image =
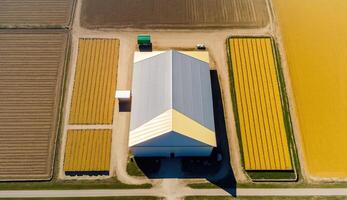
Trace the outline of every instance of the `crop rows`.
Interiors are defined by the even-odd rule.
[[[75,0],[0,0],[0,26],[11,27],[32,27],[55,26],[64,27],[68,26],[71,20],[71,17]]]
[[[144,1],[140,0],[105,0],[101,1],[89,0],[84,0],[81,15],[81,25],[89,28],[112,27],[142,27],[177,28],[204,27],[262,27],[268,24],[269,19],[265,0],[148,0]]]
[[[291,158],[288,145],[281,96],[277,74],[277,65],[274,54],[271,38],[231,38],[229,41],[232,66],[232,72],[234,91],[236,98],[236,107],[239,131],[241,136],[244,162],[246,170],[292,170]]]
[[[90,171],[109,171],[110,166],[111,144],[112,138],[111,130],[69,130],[67,134],[67,140],[66,145],[64,167],[64,171],[81,171],[85,172]]]
[[[69,122],[71,124],[112,124],[113,118],[114,103],[115,103],[114,97],[116,86],[116,77],[118,61],[118,57],[119,41],[115,39],[80,39],[79,44],[79,48],[74,86]]]
[[[68,41],[68,35],[66,31],[28,31],[4,30],[0,32],[0,180],[49,179],[51,174],[58,120],[65,61],[65,52]]]

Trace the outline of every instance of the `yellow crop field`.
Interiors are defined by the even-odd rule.
[[[65,152],[64,171],[80,171],[84,172],[93,171],[109,171],[110,166],[111,144],[112,138],[111,130],[69,130],[68,132]]]
[[[288,144],[281,98],[281,94],[277,74],[277,64],[271,38],[231,38],[229,41],[231,61],[231,67],[236,105],[238,124],[242,145],[245,170],[293,170]]]
[[[347,108],[347,37],[347,28],[346,24],[347,14],[346,10],[347,6],[347,1],[343,0],[292,0],[288,1],[280,0],[273,0],[275,11],[278,17],[283,39],[296,106],[306,166],[310,175],[318,177],[330,177],[347,178],[347,161],[346,157],[347,151],[347,122],[346,118]]]
[[[115,103],[114,97],[116,86],[116,79],[118,60],[119,40],[113,39],[80,39],[76,70],[75,80],[69,122],[71,124],[112,124],[113,119],[114,101]]]

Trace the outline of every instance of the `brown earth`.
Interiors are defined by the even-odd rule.
[[[60,107],[67,43],[68,45],[68,31],[59,30],[52,31],[44,30],[34,31],[12,30],[1,30],[0,33],[0,141],[0,180],[37,180],[50,179],[52,175],[52,170]]]
[[[15,0],[0,0],[0,27],[10,28],[17,27],[56,27],[65,27],[69,26],[74,5],[75,0]]]
[[[248,28],[263,27],[268,24],[269,18],[265,0],[144,0],[105,0],[101,1],[89,0],[82,1],[81,26],[88,28],[126,28],[130,27],[135,28],[202,28],[231,27]]]

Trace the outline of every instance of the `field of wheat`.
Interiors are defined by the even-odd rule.
[[[235,109],[238,117],[238,127],[241,138],[245,170],[293,170],[289,149],[282,106],[281,96],[277,74],[277,64],[271,38],[229,38],[231,62],[231,67],[233,91],[236,103]]]
[[[67,134],[67,139],[65,152],[64,169],[65,172],[88,172],[109,171],[110,167],[110,162],[112,134],[112,130],[69,130]]]
[[[347,14],[346,10],[347,6],[347,1],[339,0],[292,0],[288,1],[278,0],[273,0],[275,11],[278,17],[284,44],[287,60],[296,106],[306,166],[310,175],[318,177],[334,177],[347,178],[347,161],[346,157],[347,151],[347,122],[346,118],[347,108],[347,69],[346,65],[347,61],[347,28],[346,24]]]
[[[116,78],[118,62],[119,40],[113,39],[80,39],[75,78],[69,122],[71,124],[112,124],[113,120],[113,113],[115,101]]]

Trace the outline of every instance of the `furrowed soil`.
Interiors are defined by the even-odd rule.
[[[0,0],[0,27],[10,28],[15,27],[47,27],[45,26],[54,27],[65,27],[69,25],[71,20],[71,17],[75,0],[40,0],[42,1],[34,0]]]
[[[60,108],[67,43],[68,45],[68,35],[67,31],[47,31],[0,30],[0,139],[0,181],[7,180],[35,180],[50,179],[52,172],[52,168]]]
[[[269,17],[265,0],[145,0],[105,0],[101,1],[89,0],[82,1],[81,26],[88,28],[126,28],[130,27],[135,28],[182,28],[231,27],[241,27],[246,28],[263,27],[269,23]]]

